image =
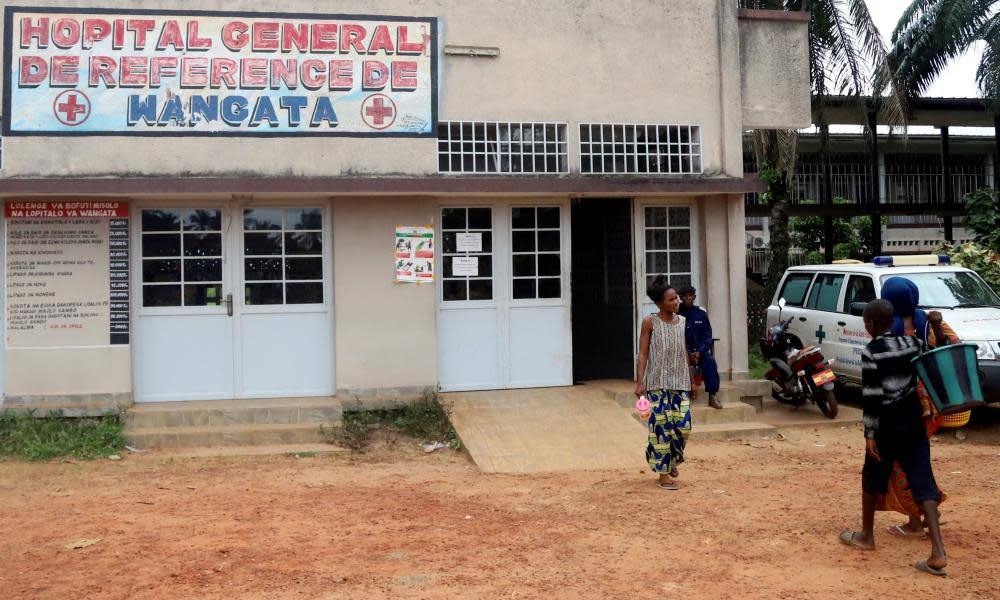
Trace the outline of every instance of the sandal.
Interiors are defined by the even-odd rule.
[[[918,533],[917,532],[913,532],[905,528],[901,525],[895,525],[887,528],[888,533],[898,537],[907,538],[915,538],[924,539],[927,537],[926,532],[922,531]]]
[[[656,483],[657,487],[662,489],[672,491],[676,491],[680,489],[675,483],[671,482],[665,482],[663,483]]]
[[[939,568],[929,565],[927,560],[923,559],[915,563],[915,567],[919,570],[936,576],[943,577],[947,576],[947,572],[946,572],[944,567]]]
[[[840,541],[845,544],[862,550],[871,551],[875,549],[874,545],[866,545],[859,542],[855,539],[859,532],[851,531],[843,531],[839,537]]]

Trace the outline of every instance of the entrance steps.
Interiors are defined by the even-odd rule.
[[[691,404],[692,427],[691,438],[696,439],[725,439],[745,437],[763,436],[775,431],[775,426],[756,420],[758,411],[751,403],[744,401],[744,397],[752,402],[758,398],[765,388],[755,381],[722,382],[718,396],[723,405],[723,409],[715,409],[708,406],[708,394],[702,388],[698,392],[697,397]],[[603,380],[584,382],[588,386],[592,386],[602,390],[619,405],[629,410],[634,419],[644,425],[634,408],[635,399],[633,382],[625,380]],[[762,382],[767,384],[766,390],[769,395],[770,386],[769,382]]]
[[[317,444],[325,442],[323,430],[341,422],[343,411],[340,401],[332,397],[310,398],[249,399],[217,401],[139,403],[130,408],[125,415],[125,443],[140,449],[161,448],[194,448],[304,444]]]

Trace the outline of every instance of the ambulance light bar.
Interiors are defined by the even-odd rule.
[[[951,264],[950,257],[943,255],[906,255],[902,256],[879,256],[874,258],[873,264],[880,267],[907,266],[946,266]]]

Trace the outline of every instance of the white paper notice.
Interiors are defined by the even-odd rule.
[[[456,238],[457,252],[482,252],[483,245],[482,242],[482,233],[457,233]]]
[[[453,257],[452,261],[452,274],[456,276],[464,276],[477,277],[479,274],[478,266],[479,262],[479,257]]]

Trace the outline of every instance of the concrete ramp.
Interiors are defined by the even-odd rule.
[[[647,438],[646,428],[603,391],[589,386],[576,387],[448,393],[442,395],[442,400],[451,410],[451,421],[463,444],[482,471],[493,473],[527,473],[584,470],[631,469],[647,469],[644,454]]]

